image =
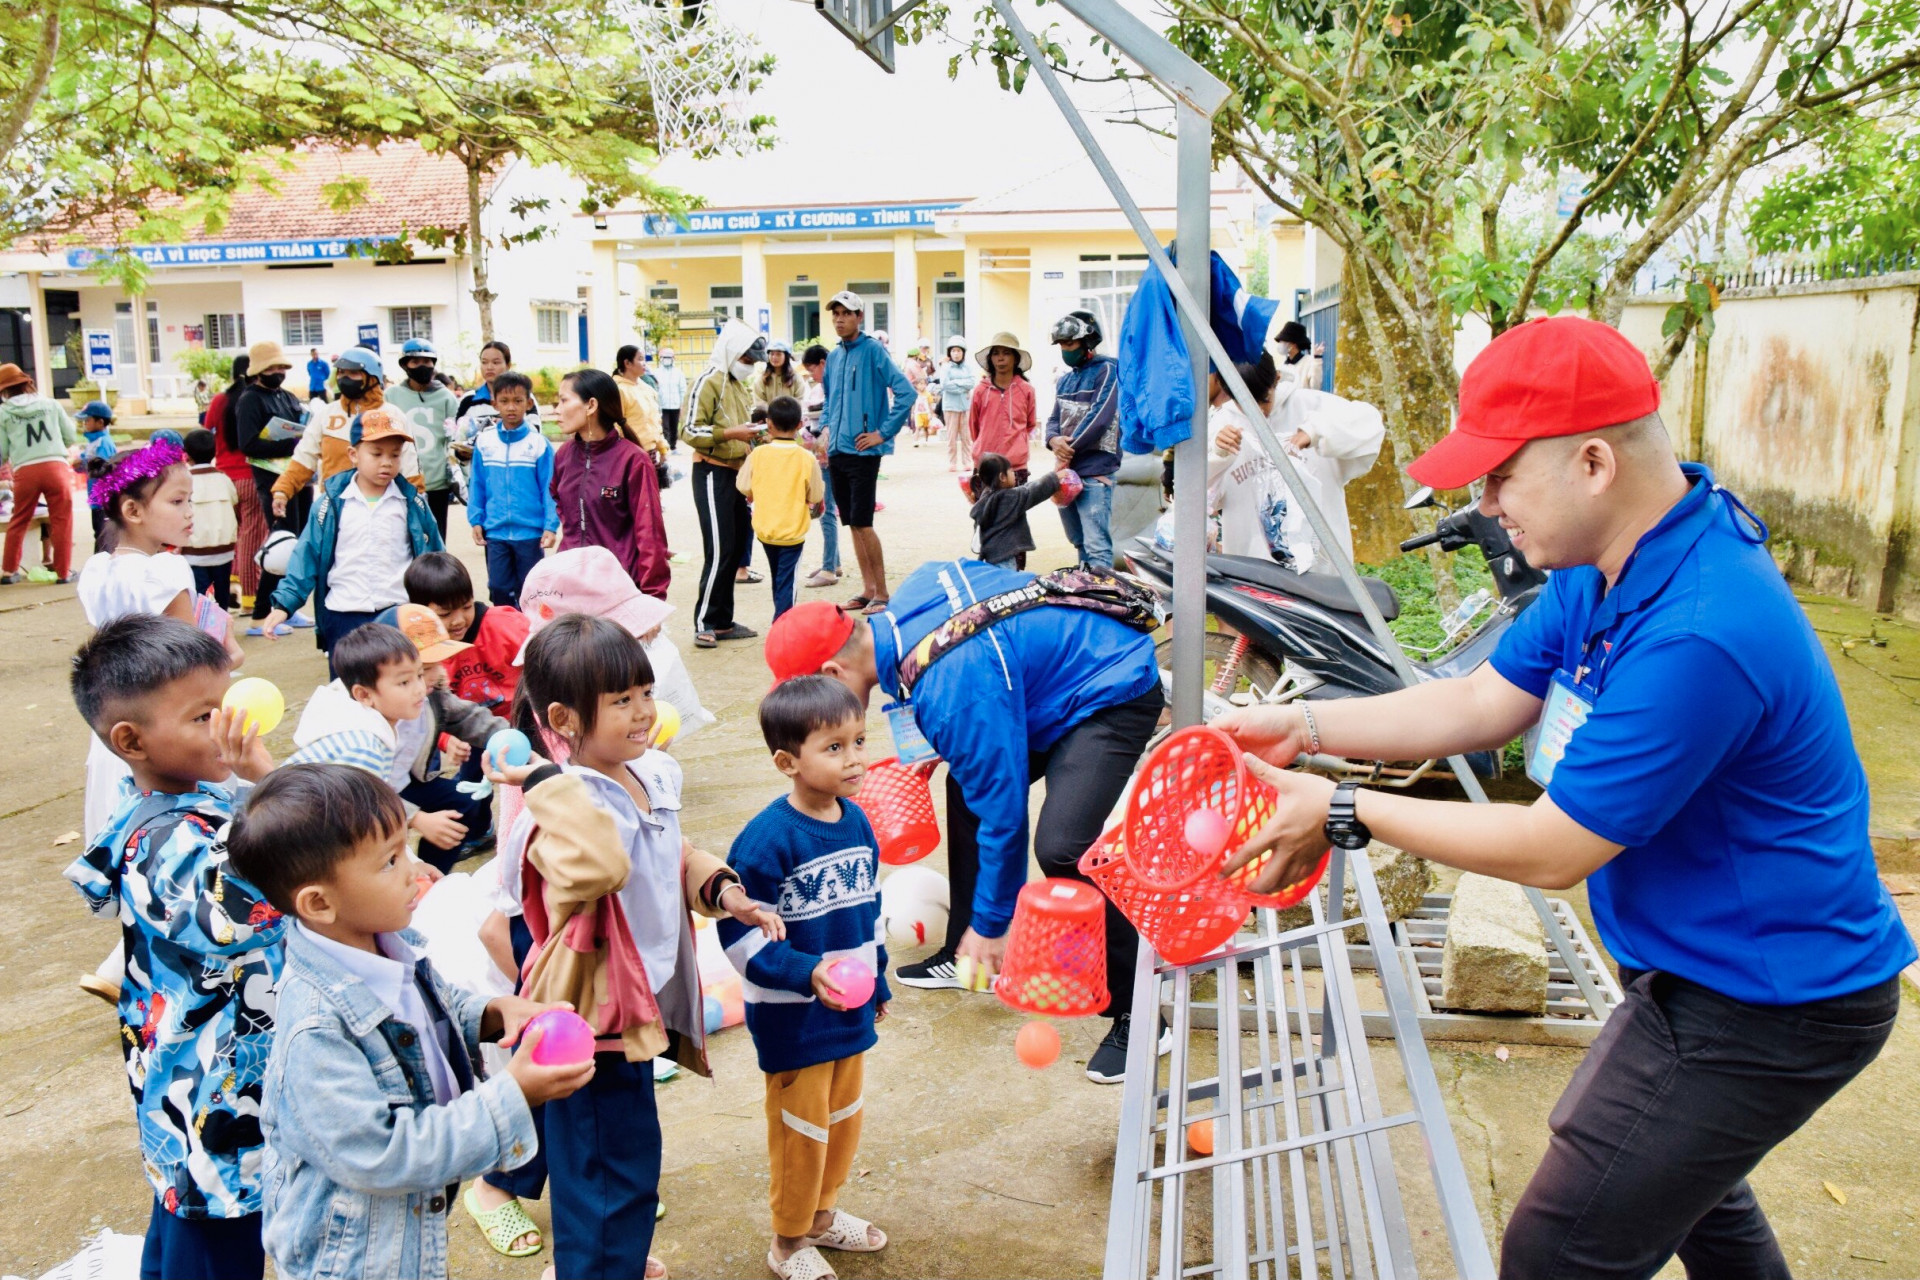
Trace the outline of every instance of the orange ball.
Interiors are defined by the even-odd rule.
[[[1214,1129],[1212,1119],[1194,1121],[1187,1127],[1186,1136],[1188,1145],[1194,1153],[1203,1156],[1211,1155],[1214,1151]]]
[[[1058,1057],[1061,1046],[1059,1035],[1051,1024],[1037,1020],[1026,1023],[1017,1034],[1015,1042],[1015,1051],[1021,1062],[1031,1068],[1042,1069],[1051,1065]]]

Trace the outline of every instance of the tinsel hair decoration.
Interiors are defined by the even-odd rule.
[[[89,505],[95,508],[105,507],[114,496],[147,479],[159,476],[186,461],[182,446],[175,439],[161,438],[140,449],[120,456],[109,471],[91,481],[89,487]]]

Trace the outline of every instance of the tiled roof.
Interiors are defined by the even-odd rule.
[[[290,167],[278,173],[271,191],[252,185],[234,196],[227,222],[214,233],[196,229],[186,237],[189,241],[222,243],[313,238],[322,239],[397,235],[403,227],[415,230],[428,226],[463,227],[467,220],[466,174],[460,162],[449,155],[427,152],[414,143],[395,143],[371,149],[300,149],[289,156]],[[365,198],[344,211],[334,210],[324,188],[346,177],[366,180]],[[77,238],[97,244],[109,242],[113,233],[105,227]],[[493,182],[492,174],[482,182],[483,199]]]

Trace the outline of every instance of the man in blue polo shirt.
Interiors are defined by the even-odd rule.
[[[898,982],[927,989],[980,989],[1005,958],[1006,935],[1028,867],[1028,797],[1033,782],[1046,779],[1046,797],[1033,830],[1032,849],[1044,875],[1085,880],[1076,863],[1098,836],[1154,731],[1165,703],[1151,636],[1099,611],[1060,604],[1032,607],[987,623],[984,603],[1032,583],[1035,577],[972,560],[924,564],[903,581],[885,610],[868,618],[821,601],[797,606],[776,621],[766,640],[766,656],[776,680],[818,672],[840,679],[865,703],[876,688],[884,695],[896,750],[911,758],[914,727],[949,768],[946,802],[951,905],[946,943],[938,953],[895,971]],[[1132,925],[1109,902],[1106,912],[1108,1011],[1115,1023],[1089,1061],[1086,1075],[1098,1084],[1119,1083],[1125,1075],[1138,936]],[[962,640],[937,651],[924,642],[943,624],[966,613]]]
[[[1455,867],[1549,889],[1587,881],[1594,917],[1627,991],[1551,1115],[1550,1148],[1511,1217],[1502,1244],[1503,1277],[1650,1276],[1677,1253],[1692,1276],[1787,1277],[1789,1268],[1745,1176],[1877,1055],[1897,1014],[1899,973],[1916,952],[1876,874],[1868,833],[1869,795],[1836,681],[1814,633],[1764,548],[1765,527],[1700,465],[1676,463],[1658,411],[1658,388],[1642,355],[1613,328],[1562,316],[1519,325],[1491,343],[1463,375],[1457,428],[1408,469],[1418,481],[1448,490],[1486,477],[1482,503],[1534,565],[1555,571],[1546,590],[1479,672],[1372,699],[1234,711],[1214,722],[1266,761],[1285,765],[1307,750],[1364,758],[1427,758],[1502,745],[1536,723],[1542,729],[1528,769],[1546,793],[1529,807],[1424,801],[1261,767],[1283,794],[1282,814],[1235,863],[1271,847],[1283,854],[1263,878],[1282,884],[1319,857],[1332,835],[1367,834]]]

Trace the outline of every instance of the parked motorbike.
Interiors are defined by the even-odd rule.
[[[1212,554],[1206,559],[1208,629],[1203,643],[1207,682],[1202,713],[1208,721],[1231,707],[1370,696],[1395,691],[1403,686],[1385,650],[1371,632],[1347,583],[1334,573],[1297,573],[1264,559]],[[1443,642],[1429,650],[1408,650],[1421,679],[1462,677],[1486,662],[1513,621],[1536,599],[1548,576],[1527,563],[1496,519],[1481,514],[1476,506],[1442,516],[1432,531],[1401,543],[1403,553],[1437,543],[1446,553],[1479,546],[1493,577],[1493,589],[1474,592],[1446,617]],[[1304,759],[1308,767],[1381,785],[1405,787],[1428,775],[1441,761],[1360,761],[1319,754]],[[1122,550],[1132,579],[1171,601],[1173,551],[1144,536]],[[1377,578],[1361,579],[1383,617],[1390,622],[1400,613],[1400,602],[1390,586]],[[1477,752],[1467,757],[1475,772],[1487,778],[1500,775],[1499,752]],[[1440,505],[1430,489],[1421,489],[1406,505],[1408,509]],[[1170,638],[1161,642],[1161,670],[1170,682]]]

